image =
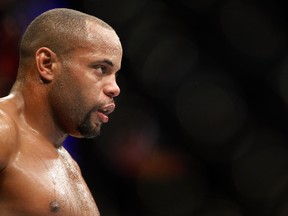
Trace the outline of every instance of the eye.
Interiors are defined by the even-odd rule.
[[[97,73],[103,75],[107,73],[107,67],[103,65],[95,65],[97,66],[93,66],[93,67],[96,72]]]

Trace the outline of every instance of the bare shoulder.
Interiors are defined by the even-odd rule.
[[[8,162],[12,154],[16,144],[17,140],[17,134],[16,125],[11,117],[0,107],[0,150],[1,148],[0,155],[0,171],[4,169]]]
[[[73,165],[73,166],[77,171],[81,173],[81,172],[80,168],[78,164],[72,157],[68,151],[63,147],[63,146],[59,148],[58,151],[64,160],[71,165]]]

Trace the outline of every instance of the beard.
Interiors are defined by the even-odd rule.
[[[100,135],[101,123],[100,123],[95,126],[92,125],[91,118],[92,113],[96,110],[94,109],[93,109],[86,114],[83,119],[78,126],[78,130],[82,137],[83,136],[85,138],[94,138]]]

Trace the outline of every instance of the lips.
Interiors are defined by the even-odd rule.
[[[107,115],[113,112],[115,108],[115,104],[111,104],[107,105],[97,110],[100,112],[106,115]]]
[[[110,120],[109,119],[108,115],[113,112],[115,108],[115,104],[110,104],[105,106],[104,106],[97,110],[97,113],[99,118],[101,122],[106,123]]]

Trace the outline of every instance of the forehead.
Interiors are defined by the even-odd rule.
[[[86,37],[87,42],[92,43],[89,45],[92,45],[96,47],[103,46],[105,46],[105,48],[110,50],[112,51],[114,50],[119,52],[120,49],[122,52],[122,48],[120,40],[118,36],[114,30],[112,29],[107,28],[100,25],[95,22],[89,21],[88,20],[86,24],[87,30],[87,39]]]
[[[79,59],[82,57],[88,60],[92,59],[90,60],[100,61],[105,59],[113,63],[116,67],[120,68],[121,61],[122,57],[122,48],[121,43],[117,35],[114,30],[105,28],[101,26],[96,23],[91,22],[87,22],[87,36],[84,38],[82,38],[82,43],[79,49],[75,50]]]

